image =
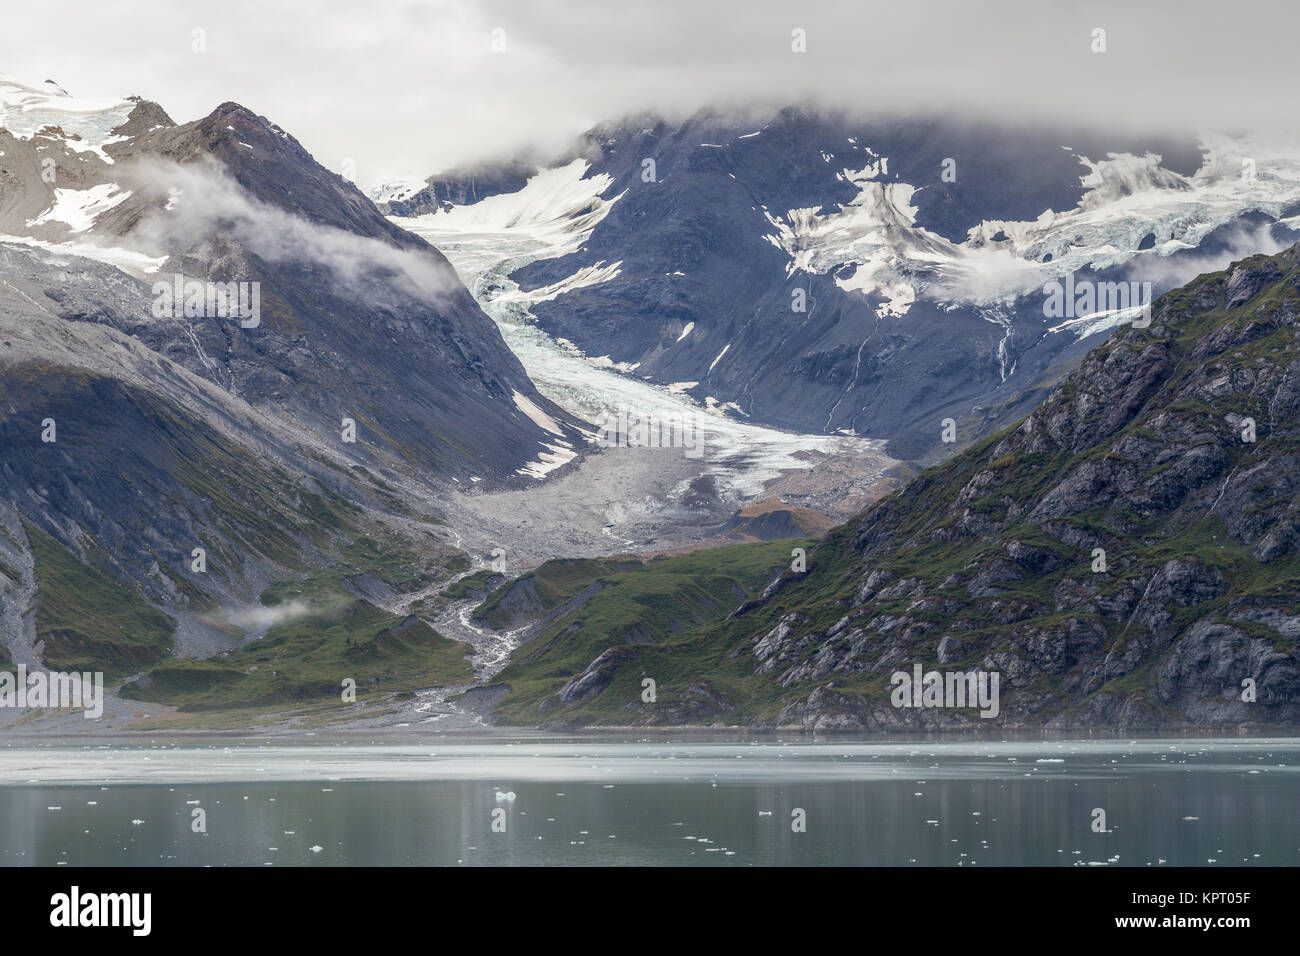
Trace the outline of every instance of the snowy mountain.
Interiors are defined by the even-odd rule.
[[[367,437],[353,451],[373,464],[381,454],[412,470],[468,478],[512,475],[555,438],[513,395],[552,416],[565,416],[538,395],[517,361],[437,249],[388,222],[354,186],[320,166],[287,132],[236,104],[226,103],[202,120],[177,126],[157,106],[140,101],[80,101],[54,88],[9,82],[4,85],[4,117],[15,128],[0,130],[0,235],[52,253],[51,263],[71,253],[115,265],[152,288],[180,276],[200,283],[234,281],[259,285],[259,316],[240,322],[183,314],[148,322],[153,302],[125,321],[133,333],[161,354],[253,403],[298,418],[335,441],[343,418],[353,418]],[[560,440],[570,444],[577,433],[566,425]]]
[[[387,634],[404,648],[427,642],[426,625],[408,621],[399,594],[428,587],[465,561],[455,533],[441,529],[442,502],[456,486],[527,485],[578,456],[585,426],[542,396],[442,255],[422,239],[391,224],[356,187],[320,166],[288,132],[234,102],[199,120],[179,125],[146,100],[77,100],[56,85],[0,81],[0,520],[0,660],[100,666],[111,674],[131,674],[173,652],[202,656],[261,635],[284,615],[264,607],[285,602],[284,582],[317,574],[301,607],[330,613],[309,628],[317,634],[343,616],[350,641]]]
[[[94,98],[76,98],[50,80],[34,83],[0,74],[0,126],[18,138],[31,138],[47,128],[61,132],[52,134],[80,151],[94,152],[106,161],[112,161],[102,150],[105,144],[127,140],[131,137],[122,128],[142,101],[136,99]]]
[[[511,274],[540,329],[635,376],[683,391],[703,404],[745,419],[807,432],[855,434],[890,439],[889,451],[899,457],[923,457],[940,447],[941,418],[957,418],[961,440],[972,438],[1041,400],[1044,386],[1130,313],[1081,296],[1059,315],[1049,301],[1054,282],[1080,289],[1123,281],[1125,292],[1152,296],[1244,254],[1275,251],[1300,236],[1300,146],[1245,137],[1139,138],[1082,131],[999,129],[928,119],[874,122],[787,108],[759,123],[704,112],[679,125],[643,116],[591,130],[571,153],[516,187],[507,177],[483,175],[478,198],[464,193],[465,172],[430,179],[423,191],[385,208],[427,233],[492,228],[548,237],[549,249]]]

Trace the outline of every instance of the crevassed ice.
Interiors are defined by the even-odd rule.
[[[509,274],[529,262],[564,254],[555,250],[577,249],[615,200],[599,200],[603,177],[581,179],[588,166],[580,161],[529,181],[534,195],[522,200],[519,194],[485,199],[469,207],[413,218],[392,217],[394,222],[425,237],[450,260],[545,398],[593,425],[626,407],[652,419],[686,423],[703,435],[710,452],[703,467],[717,482],[721,494],[744,498],[763,492],[765,482],[789,469],[807,468],[806,452],[828,453],[878,451],[884,442],[858,437],[795,434],[733,420],[739,407],[709,397],[701,404],[683,392],[698,383],[677,383],[678,387],[661,387],[625,374],[609,359],[589,358],[567,341],[554,339],[536,326],[529,309],[536,299],[520,290]],[[538,478],[571,458],[570,450],[556,443],[519,471]],[[589,273],[570,278],[588,284],[598,275]]]
[[[1159,155],[1110,154],[1099,161],[1080,155],[1081,183],[1087,190],[1075,208],[1060,212],[1049,209],[1031,221],[991,220],[972,228],[959,244],[915,225],[914,186],[877,180],[882,168],[871,162],[860,170],[843,169],[843,177],[859,187],[858,197],[833,211],[819,215],[817,209],[791,209],[780,217],[765,211],[773,228],[765,237],[790,255],[789,271],[823,274],[852,263],[853,275],[835,280],[840,287],[881,297],[880,314],[904,315],[918,296],[944,303],[988,307],[1011,304],[1019,297],[1041,291],[1044,284],[1084,268],[1103,269],[1133,263],[1136,278],[1164,279],[1172,286],[1224,263],[1192,261],[1184,271],[1161,263],[1175,252],[1194,249],[1213,231],[1254,211],[1295,225],[1300,218],[1300,142],[1266,140],[1255,135],[1238,137],[1202,136],[1203,164],[1191,177],[1161,167]],[[1245,230],[1227,257],[1277,251],[1265,231]],[[1146,237],[1155,236],[1154,254],[1133,262]],[[1094,325],[1077,323],[1070,330],[1081,333]]]
[[[110,139],[113,130],[125,123],[135,104],[128,100],[117,98],[95,98],[73,97],[56,85],[48,82],[34,83],[0,74],[0,125],[22,139],[30,137],[46,126],[57,126],[70,135],[75,135],[97,149]]]
[[[467,233],[507,232],[548,244],[550,257],[558,257],[577,250],[622,194],[609,199],[602,198],[614,180],[604,173],[585,179],[591,164],[579,159],[564,166],[538,172],[517,192],[487,197],[471,205],[456,207],[401,221],[404,226],[417,232],[428,231]]]

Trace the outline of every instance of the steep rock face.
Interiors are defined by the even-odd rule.
[[[155,104],[128,99],[91,113],[69,107],[58,90],[19,89],[65,126],[27,123],[28,113],[3,112],[13,87],[1,81],[0,138],[0,621],[3,656],[33,664],[79,659],[120,677],[171,653],[200,658],[228,650],[292,618],[267,606],[300,603],[316,630],[352,640],[405,626],[376,605],[435,583],[457,563],[448,535],[438,532],[438,497],[461,481],[531,482],[521,470],[554,445],[580,447],[565,414],[541,396],[441,254],[388,221],[354,186],[323,168],[283,129],[233,103],[200,120],[177,126]],[[254,318],[215,312],[205,294],[164,303],[177,275],[200,284],[231,282],[257,288],[260,307]],[[134,631],[150,635],[140,646],[106,637]]]
[[[1015,429],[931,474],[845,529],[845,556],[868,567],[916,569],[917,587],[903,594],[866,587],[848,601],[846,626],[886,635],[882,658],[894,646],[910,659],[932,661],[938,635],[960,639],[965,665],[1001,670],[1007,719],[1055,724],[1292,722],[1300,718],[1300,672],[1291,625],[1300,593],[1300,559],[1292,535],[1300,500],[1299,440],[1293,383],[1300,366],[1300,274],[1294,250],[1274,259],[1257,257],[1163,298],[1150,331],[1126,330],[1089,355],[1057,391]],[[935,605],[949,601],[961,609],[952,618],[934,616]],[[850,656],[837,656],[827,674],[854,667]],[[1243,700],[1243,681],[1253,681],[1253,700]]]
[[[1253,257],[1160,298],[1149,329],[1123,329],[1089,354],[1033,414],[920,476],[834,532],[807,553],[807,572],[781,574],[758,600],[678,643],[638,649],[641,673],[704,673],[725,692],[711,720],[820,729],[1114,728],[1295,724],[1300,716],[1300,252],[1300,247],[1272,257]],[[924,671],[997,673],[1001,685],[998,714],[988,719],[968,707],[897,707],[891,697],[892,674]],[[659,722],[673,709],[606,702],[597,693],[547,712],[549,719],[571,723],[608,721],[616,706],[633,709],[632,722]],[[604,686],[627,686],[610,656],[598,670]],[[671,682],[660,680],[660,700],[677,700]]]
[[[35,556],[40,534],[53,542],[45,550],[84,567],[82,588],[54,596],[79,617],[78,633],[93,635],[114,629],[114,616],[87,586],[127,587],[134,596],[173,618],[167,641],[154,648],[188,654],[210,653],[236,644],[247,627],[232,627],[225,612],[254,606],[268,585],[332,561],[340,549],[363,535],[381,533],[374,513],[394,507],[396,487],[352,463],[339,449],[320,443],[305,428],[258,411],[229,392],[177,365],[105,321],[69,321],[58,314],[59,304],[30,283],[31,269],[42,269],[42,252],[0,245],[0,403],[0,630],[13,656],[35,664],[51,610],[51,589]],[[80,295],[92,288],[108,318],[119,315],[107,291],[129,294],[135,282],[103,264],[76,259],[66,261],[59,290]],[[196,547],[205,554],[201,571],[192,565]],[[425,542],[432,556],[441,546]]]
[[[1081,131],[1002,129],[926,119],[865,121],[789,108],[751,121],[705,112],[676,125],[648,115],[593,129],[572,153],[589,163],[587,178],[609,177],[604,199],[619,197],[579,250],[524,266],[512,275],[524,290],[565,289],[531,308],[543,328],[593,354],[635,367],[634,374],[662,384],[691,383],[689,395],[726,406],[749,419],[804,431],[848,430],[890,439],[890,455],[916,459],[940,450],[940,420],[955,417],[963,441],[1002,426],[1031,409],[1062,374],[1114,324],[1047,320],[1042,285],[1069,274],[1083,284],[1156,276],[1155,293],[1165,291],[1183,260],[1300,236],[1277,221],[1297,209],[1299,195],[1251,196],[1223,171],[1229,161],[1202,157],[1195,142],[1108,137]],[[1207,185],[1229,196],[1235,212],[1206,231],[1159,211],[1196,198]],[[1124,212],[1125,196],[1153,196],[1151,215]],[[458,177],[431,181],[432,192],[453,190]]]
[[[0,161],[0,229],[45,241],[109,244],[131,250],[126,265],[143,282],[129,303],[89,290],[63,288],[57,278],[33,276],[69,320],[109,322],[176,362],[256,405],[303,421],[328,441],[339,442],[344,417],[358,423],[353,453],[373,466],[381,455],[427,476],[519,480],[518,469],[556,442],[574,448],[577,435],[561,410],[542,397],[442,255],[425,241],[393,225],[356,187],[320,166],[284,129],[234,103],[225,103],[204,119],[177,126],[151,104],[138,102],[97,153],[52,131],[24,138],[0,131],[6,147]],[[257,283],[260,315],[246,326],[239,316],[185,315],[185,302],[157,302],[174,276],[203,283]],[[550,431],[522,409],[517,395],[543,411],[556,427]]]

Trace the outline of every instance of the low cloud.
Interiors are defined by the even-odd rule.
[[[435,252],[395,246],[389,242],[314,222],[254,199],[229,174],[221,164],[209,157],[184,165],[148,156],[121,168],[123,186],[156,202],[158,207],[131,231],[130,240],[151,256],[174,255],[197,251],[213,239],[232,242],[268,263],[309,263],[324,267],[329,280],[352,295],[384,300],[393,298],[393,290],[432,305],[443,305],[448,294],[463,289],[453,268]]]
[[[226,622],[235,626],[246,629],[265,630],[275,625],[306,616],[312,612],[311,607],[301,601],[293,600],[272,606],[259,606],[227,610],[221,615]]]
[[[1279,240],[1273,223],[1254,225],[1240,225],[1223,236],[1223,247],[1215,251],[1190,253],[1167,257],[1148,255],[1139,256],[1126,267],[1126,279],[1134,281],[1151,281],[1156,289],[1169,289],[1179,287],[1201,275],[1221,271],[1233,263],[1249,256],[1260,254],[1273,255],[1293,245],[1295,238]]]
[[[641,109],[680,115],[717,104],[809,102],[879,115],[947,112],[968,119],[1167,132],[1258,127],[1295,121],[1282,102],[1300,78],[1293,40],[1300,15],[1293,0],[1172,0],[1045,3],[1040,0],[928,0],[924,3],[767,0],[537,0],[426,0],[360,5],[350,0],[318,0],[307,17],[292,0],[263,0],[252,17],[245,5],[216,0],[184,0],[164,5],[128,0],[53,0],[48,4],[10,4],[0,39],[0,60],[14,74],[53,78],[76,95],[138,95],[159,101],[179,121],[200,117],[232,99],[276,120],[332,169],[351,159],[367,187],[400,175],[420,178],[467,160],[509,153],[528,141],[560,147],[587,126]],[[806,53],[792,51],[792,31],[805,30]],[[58,44],[31,42],[47,33],[58,22]],[[195,53],[191,35],[203,29],[206,52]],[[1094,52],[1095,30],[1105,30],[1105,52]]]

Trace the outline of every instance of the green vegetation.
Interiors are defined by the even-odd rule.
[[[410,542],[393,534],[377,532],[356,537],[339,550],[337,560],[327,566],[272,586],[261,594],[261,603],[270,606],[297,599],[317,604],[332,604],[341,596],[346,597],[360,582],[370,581],[395,593],[405,594],[426,588],[463,569],[468,563],[462,552],[445,548],[418,553]]]
[[[474,617],[497,629],[514,626],[524,619],[534,619],[548,613],[602,578],[622,571],[642,567],[642,562],[637,559],[606,558],[602,559],[551,559],[536,569],[498,587],[475,609]]]
[[[367,693],[387,693],[437,685],[464,683],[472,679],[466,646],[442,636],[416,617],[398,617],[355,595],[350,588],[363,580],[407,594],[445,577],[449,567],[459,567],[465,556],[455,551],[422,556],[397,537],[377,534],[357,538],[342,549],[339,562],[301,577],[274,585],[261,594],[262,605],[283,610],[286,618],[270,627],[263,637],[226,654],[204,660],[176,658],[165,661],[123,692],[138,699],[174,704],[188,710],[286,707],[315,700],[341,699],[343,679],[356,680],[358,699]]]
[[[38,587],[37,637],[45,642],[45,663],[57,670],[102,670],[108,679],[129,675],[167,655],[171,647],[176,622],[115,581],[106,567],[94,568],[80,561],[71,551],[30,522],[24,523],[33,550]]]
[[[607,648],[628,644],[637,662],[652,662],[651,676],[669,686],[707,674],[711,679],[726,670],[720,645],[698,640],[708,625],[718,623],[743,603],[758,596],[773,578],[790,565],[792,547],[809,545],[809,541],[789,540],[723,547],[653,560],[645,564],[622,562],[602,573],[597,562],[572,561],[549,562],[532,574],[543,577],[536,589],[553,609],[569,597],[590,588],[589,596],[547,621],[539,634],[523,646],[497,681],[512,686],[512,696],[498,713],[504,723],[535,724],[547,711],[538,707],[548,704],[558,690]],[[594,717],[604,712],[609,723],[629,723],[621,704],[639,698],[641,677],[631,669],[621,678],[631,696],[620,693],[602,694],[587,715]]]
[[[357,599],[273,626],[263,638],[223,655],[206,660],[173,658],[152,669],[143,679],[123,689],[126,696],[172,704],[191,711],[251,707],[287,707],[297,703],[333,698],[341,703],[344,679],[355,679],[358,701],[370,694],[465,682],[473,677],[464,645],[443,637],[415,617],[403,619],[379,609],[369,602]]]
[[[487,569],[481,569],[459,579],[441,590],[439,593],[441,597],[451,600],[464,600],[484,591],[490,586],[490,582],[501,577],[500,573]]]

